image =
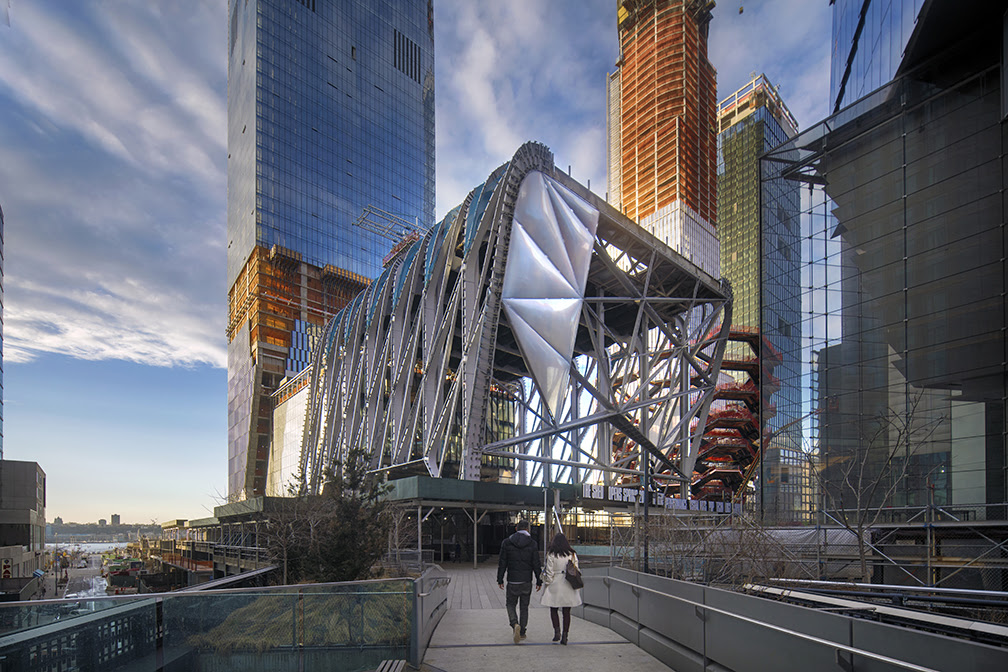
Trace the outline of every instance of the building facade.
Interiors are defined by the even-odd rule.
[[[999,2],[879,2],[885,12],[868,11],[859,30],[850,30],[851,2],[835,3],[835,40],[847,40],[833,71],[840,74],[835,100],[845,103],[883,76],[884,84],[771,152],[763,163],[764,179],[790,179],[803,186],[802,236],[791,252],[801,257],[802,319],[800,323],[804,421],[802,442],[818,456],[824,479],[822,507],[839,518],[845,510],[885,507],[887,518],[952,512],[956,520],[1004,520],[1008,501],[1005,420],[1008,273],[1003,198],[1006,176],[1001,156],[1006,141],[1002,49],[1005,9]],[[871,35],[891,34],[900,25],[899,39],[887,39],[888,49],[866,50]]]
[[[34,571],[44,569],[46,474],[36,462],[0,460],[0,592],[12,599],[27,599],[40,589]]]
[[[797,437],[800,433],[793,423],[801,414],[798,322],[801,309],[799,256],[791,253],[799,238],[799,184],[786,180],[760,181],[760,156],[798,134],[798,124],[767,77],[760,74],[718,105],[718,234],[721,246],[721,272],[732,285],[734,307],[732,329],[722,369],[724,379],[711,412],[703,469],[698,471],[694,494],[715,498],[750,494],[737,489],[757,484],[752,496],[779,522],[808,518],[811,488],[804,475]]]
[[[830,102],[832,112],[836,112],[891,81],[901,64],[903,52],[910,39],[925,0],[834,0],[833,8]]]
[[[236,500],[265,492],[272,434],[272,394],[284,379],[304,369],[322,326],[381,271],[385,254],[400,238],[434,223],[434,131],[433,8],[431,0],[337,1],[233,0],[229,3],[228,138],[228,281],[229,285],[228,356],[228,496]]]
[[[624,0],[618,4],[617,23],[621,54],[617,69],[608,79],[609,197],[613,206],[712,275],[719,276],[717,242],[714,232],[717,216],[716,187],[716,71],[707,57],[708,28],[714,3],[708,0]]]
[[[295,379],[277,393],[275,446],[287,468],[269,476],[272,488],[286,483],[316,494],[348,465],[362,465],[396,479],[415,476],[540,487],[549,483],[606,485],[650,483],[649,491],[677,496],[691,473],[723,352],[731,305],[720,284],[554,167],[552,154],[542,144],[526,143],[427,234],[399,253],[384,273],[329,323],[301,384]]]

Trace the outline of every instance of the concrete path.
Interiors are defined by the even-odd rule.
[[[669,672],[670,668],[607,628],[573,617],[567,646],[552,642],[553,630],[547,608],[530,608],[528,638],[515,646],[505,609],[449,609],[434,634],[420,669],[424,672],[463,672],[504,669],[526,672],[586,672],[592,670],[632,670],[636,672]]]
[[[553,631],[548,609],[540,604],[541,592],[532,592],[527,639],[515,646],[503,600],[504,594],[496,585],[496,558],[477,567],[448,564],[441,566],[453,578],[448,591],[448,609],[432,638],[421,667],[423,672],[469,672],[480,670],[512,669],[524,672],[587,672],[591,670],[632,670],[636,672],[669,672],[670,668],[607,628],[573,617],[567,646],[552,642]]]

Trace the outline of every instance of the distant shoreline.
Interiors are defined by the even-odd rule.
[[[65,542],[61,541],[59,544],[51,543],[47,543],[45,548],[54,550],[58,547],[72,550],[78,546],[83,553],[100,553],[119,548],[124,548],[131,542],[121,541],[99,541],[95,542],[89,541],[85,542],[71,541]]]

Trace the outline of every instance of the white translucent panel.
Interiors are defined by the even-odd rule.
[[[554,266],[521,225],[516,221],[512,230],[502,294],[506,298],[574,298],[582,296]]]
[[[572,286],[576,286],[576,276],[570,264],[568,252],[556,218],[553,206],[543,174],[534,170],[524,178],[521,184],[515,207],[514,221],[520,223],[529,235],[550,260],[556,269],[566,277]]]
[[[582,301],[578,299],[512,299],[504,299],[506,305],[559,353],[568,360],[572,358]]]
[[[570,357],[566,358],[559,353],[505,303],[504,307],[513,331],[516,335],[523,358],[528,366],[544,400],[552,416],[557,419],[569,381]]]
[[[574,286],[582,291],[585,287],[593,249],[599,214],[597,210],[558,183],[550,182],[549,190],[557,221],[574,274]]]
[[[577,218],[589,231],[593,238],[597,230],[597,226],[599,214],[598,210],[592,205],[558,182],[554,180],[547,178],[551,187],[562,197],[564,201],[574,212]]]
[[[516,203],[502,294],[503,304],[529,371],[554,417],[560,411],[569,381],[569,371],[598,222],[598,211],[568,189],[540,172],[532,170],[522,181]]]

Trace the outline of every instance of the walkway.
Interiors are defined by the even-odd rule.
[[[448,563],[441,567],[453,577],[447,593],[449,608],[434,634],[420,670],[426,672],[469,672],[482,669],[497,669],[503,666],[524,672],[552,672],[626,669],[636,672],[669,672],[670,668],[607,628],[573,617],[567,647],[551,642],[553,632],[548,609],[539,605],[540,593],[534,593],[530,606],[528,638],[519,645],[514,645],[504,605],[504,594],[496,584],[496,557],[490,562],[484,563],[474,570],[471,564],[463,565]]]

